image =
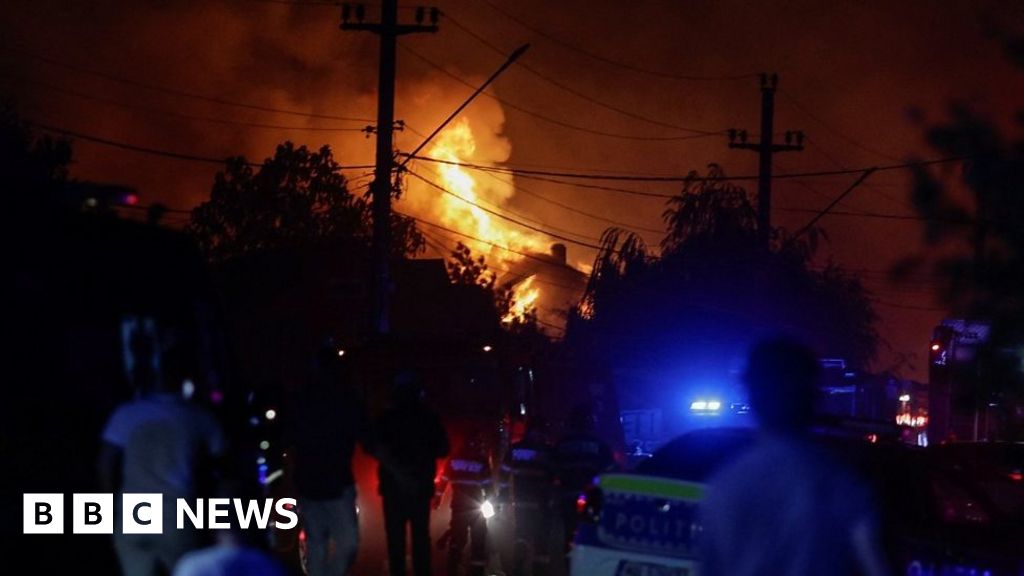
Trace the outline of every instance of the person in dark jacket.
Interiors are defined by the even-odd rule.
[[[544,436],[544,424],[538,421],[532,421],[522,439],[511,446],[501,467],[502,488],[505,493],[504,500],[510,504],[513,512],[515,545],[511,565],[511,573],[516,576],[544,572],[544,567],[550,563],[550,532],[556,461],[553,449]]]
[[[296,416],[291,429],[294,480],[299,499],[299,511],[303,520],[307,537],[309,575],[344,576],[354,563],[359,543],[355,480],[352,469],[352,458],[358,441],[366,445],[368,433],[368,423],[363,401],[352,383],[348,368],[334,346],[327,344],[318,351],[305,389],[298,402]]]
[[[424,403],[424,390],[417,374],[407,370],[396,378],[390,407],[382,414],[376,426],[373,453],[379,461],[379,488],[383,504],[390,576],[405,576],[406,526],[411,533],[413,570],[416,576],[431,576],[431,539],[429,531],[429,519],[438,459],[447,456],[450,442],[437,414]]]
[[[465,546],[470,543],[469,576],[483,576],[487,561],[487,513],[483,508],[492,494],[492,474],[485,441],[482,433],[474,433],[446,463],[438,491],[439,497],[451,486],[451,515],[449,531],[446,535],[448,547],[448,576],[459,575]],[[493,515],[493,507],[489,513]]]
[[[555,444],[555,457],[558,463],[557,469],[565,543],[568,547],[575,531],[577,518],[576,501],[578,497],[592,482],[597,475],[612,470],[616,464],[613,452],[609,446],[595,431],[595,419],[592,407],[587,404],[579,404],[573,408],[569,421],[569,431]]]

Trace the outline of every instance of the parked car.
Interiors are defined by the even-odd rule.
[[[572,576],[679,576],[700,574],[698,509],[708,479],[750,445],[757,433],[750,429],[699,429],[672,440],[631,473],[601,475],[577,503],[582,518],[569,556]],[[974,481],[948,472],[931,451],[884,440],[871,433],[869,440],[857,435],[840,434],[827,436],[821,441],[833,444],[875,490],[881,523],[881,538],[893,573],[910,575],[971,574],[979,576],[1024,575],[1024,527],[995,506]]]

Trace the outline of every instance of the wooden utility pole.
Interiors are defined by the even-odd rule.
[[[800,131],[786,131],[784,144],[773,144],[774,116],[774,102],[778,79],[777,74],[760,74],[761,88],[761,118],[760,141],[756,143],[747,143],[747,130],[729,129],[729,147],[757,151],[759,156],[758,197],[758,232],[761,245],[767,248],[770,242],[771,228],[771,186],[773,165],[771,160],[775,152],[798,151],[803,150],[804,133]]]
[[[365,6],[361,4],[343,4],[341,30],[368,31],[377,34],[380,38],[378,89],[378,108],[376,130],[376,155],[374,180],[371,185],[373,234],[372,239],[373,274],[372,291],[372,326],[374,334],[385,335],[390,332],[390,295],[392,287],[389,266],[391,247],[391,197],[393,193],[392,175],[394,164],[393,140],[396,63],[396,42],[398,36],[412,33],[437,32],[438,8],[417,7],[415,24],[399,24],[397,0],[382,0],[380,21],[375,23],[365,22]],[[429,24],[423,23],[429,14]]]

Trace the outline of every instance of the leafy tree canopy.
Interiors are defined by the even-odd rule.
[[[939,155],[964,157],[964,161],[954,169],[916,168],[912,197],[916,210],[925,219],[924,232],[928,250],[901,263],[894,271],[898,279],[923,270],[939,284],[939,298],[952,316],[991,324],[990,340],[978,351],[976,364],[970,367],[971,397],[960,399],[982,407],[991,403],[1008,414],[1024,402],[1024,139],[1008,137],[996,123],[974,113],[964,106],[954,105],[946,119],[924,130],[928,142]],[[1023,428],[1010,434],[1024,435]]]
[[[816,344],[820,353],[839,356],[861,367],[873,358],[879,340],[874,325],[876,316],[860,283],[836,266],[814,267],[811,261],[821,233],[813,229],[805,236],[793,238],[780,229],[772,230],[771,247],[765,248],[758,241],[755,210],[745,190],[729,181],[720,167],[713,164],[705,176],[692,171],[679,194],[669,200],[664,216],[668,231],[656,256],[637,235],[616,228],[606,231],[584,299],[570,325],[570,338],[611,357],[636,364],[660,365],[689,355],[707,360],[709,349],[722,351],[721,365],[742,352],[756,335],[784,331]]]
[[[187,228],[211,260],[221,261],[255,251],[323,242],[344,241],[369,247],[372,235],[371,204],[368,198],[352,194],[328,145],[314,151],[286,142],[278,146],[274,156],[255,169],[242,157],[228,159],[224,170],[216,175],[209,200],[194,209]],[[425,241],[411,219],[393,213],[391,221],[393,255],[408,256],[421,252]]]
[[[470,248],[461,242],[458,242],[447,263],[451,283],[478,287],[490,293],[503,326],[510,334],[542,336],[543,332],[539,325],[536,307],[527,308],[520,316],[514,313],[517,304],[513,284],[498,285],[496,273],[489,268],[483,255],[475,256]]]

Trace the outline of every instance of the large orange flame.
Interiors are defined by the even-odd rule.
[[[536,275],[531,275],[514,286],[512,290],[512,306],[502,320],[503,322],[510,323],[517,319],[522,319],[535,307],[540,296],[540,288],[534,285],[535,283]]]
[[[434,205],[443,224],[479,240],[465,240],[475,251],[488,255],[488,264],[500,275],[509,271],[509,266],[524,257],[516,252],[537,251],[548,243],[541,235],[528,233],[481,207],[498,211],[512,194],[511,176],[503,174],[475,174],[456,164],[437,164],[439,184],[453,194],[442,194]],[[468,118],[463,117],[439,134],[429,151],[431,157],[454,163],[473,162],[477,146]],[[513,308],[502,321],[509,322],[522,317],[535,306],[540,296],[540,288],[535,285],[535,277],[531,276],[521,280],[514,279],[513,293],[515,302]]]

